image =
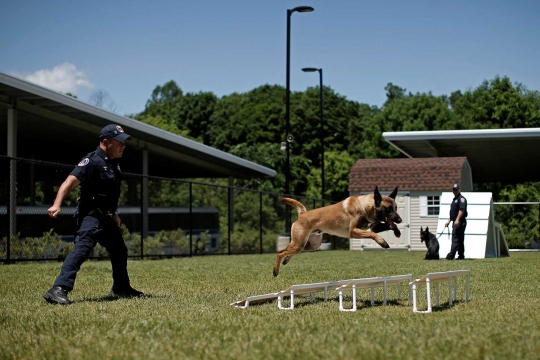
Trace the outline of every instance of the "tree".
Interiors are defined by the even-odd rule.
[[[490,81],[484,81],[478,88],[464,92],[457,91],[451,94],[449,102],[456,116],[459,120],[459,128],[468,129],[487,129],[535,127],[540,126],[540,93],[536,91],[529,91],[526,87],[519,83],[512,84],[509,77],[497,77]]]
[[[220,99],[211,118],[212,128],[210,132],[211,145],[225,151],[235,145],[242,143],[249,145],[264,143],[280,144],[285,139],[284,96],[284,89],[280,86],[264,85],[244,94],[235,93]]]
[[[280,144],[264,143],[249,146],[245,143],[236,145],[230,149],[230,153],[237,156],[248,160],[269,168],[276,170],[278,176],[271,178],[258,178],[250,180],[250,188],[266,191],[284,191],[285,183],[285,161],[286,155],[284,150],[282,150]],[[290,155],[291,170],[291,188],[300,187],[305,182],[306,175],[311,167],[311,162],[303,156]],[[238,180],[238,186],[246,185],[247,181]]]
[[[324,199],[343,199],[349,196],[349,191],[348,191],[350,171],[357,159],[345,151],[330,151],[325,153],[325,190]],[[306,196],[314,198],[321,198],[321,185],[322,183],[321,168],[312,167],[307,179],[308,184],[306,194]]]
[[[183,93],[182,91],[175,81],[171,80],[162,86],[156,86],[152,93],[151,98],[147,101],[145,109],[140,115],[160,116],[168,123],[176,125],[177,114],[173,111],[178,108],[178,104],[182,99]]]
[[[495,218],[503,220],[502,225],[509,247],[514,248],[522,248],[531,244],[532,240],[538,242],[540,238],[539,209],[538,205],[531,205],[518,204],[514,205],[497,205],[495,208]],[[538,202],[538,195],[540,192],[540,182],[529,183],[513,185],[506,185],[501,187],[500,191],[494,192],[494,201],[501,202]]]
[[[304,92],[295,92],[291,98],[291,133],[294,137],[293,148],[293,153],[300,154],[311,161],[314,167],[321,167],[320,104],[320,91],[318,87],[309,88]],[[357,121],[360,117],[360,105],[347,99],[328,87],[324,87],[323,92],[324,99],[323,126],[324,147],[325,151],[340,151],[347,150],[352,139],[349,135],[349,123]]]
[[[192,93],[188,93],[183,96],[181,100],[175,103],[175,107],[173,111],[178,129],[186,132],[192,138],[207,145],[210,141],[209,131],[211,127],[211,118],[215,109],[218,99],[216,95],[210,92],[200,92],[196,94]]]
[[[138,121],[145,123],[180,136],[188,137],[188,130],[180,130],[177,126],[173,125],[165,120],[160,116],[142,115],[138,115],[137,118]]]
[[[88,102],[93,105],[110,111],[112,112],[116,112],[116,106],[112,98],[107,91],[102,89],[98,89],[91,93]]]

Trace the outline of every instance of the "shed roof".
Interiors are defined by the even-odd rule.
[[[417,191],[426,191],[446,189],[451,189],[454,183],[460,182],[463,168],[467,161],[467,157],[443,157],[441,158],[414,158],[392,159],[360,159],[353,166],[351,170],[349,182],[349,192],[372,191],[377,185],[380,191],[392,191],[397,185],[400,190]]]

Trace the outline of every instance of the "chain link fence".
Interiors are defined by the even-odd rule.
[[[122,222],[121,228],[131,258],[152,258],[205,255],[271,253],[276,252],[277,237],[285,232],[286,205],[278,200],[283,194],[225,186],[223,179],[212,179],[202,182],[146,176],[124,172],[118,212]],[[72,165],[0,156],[0,262],[48,260],[63,260],[73,247],[76,229],[75,212],[78,188],[74,189],[64,200],[60,215],[55,219],[48,217],[47,210],[53,203],[59,187],[73,169]],[[330,248],[349,248],[349,240],[325,235],[325,241],[331,243]],[[308,209],[325,205],[322,200],[303,197],[293,197],[303,203]],[[148,217],[143,217],[142,192],[146,182],[148,191]],[[109,257],[105,249],[97,245],[91,258],[99,259]],[[292,222],[297,218],[296,211],[291,210]]]

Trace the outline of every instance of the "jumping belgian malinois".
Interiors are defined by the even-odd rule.
[[[295,207],[299,213],[298,218],[291,226],[291,241],[286,248],[278,252],[276,263],[273,270],[273,275],[278,277],[281,260],[285,266],[290,260],[292,256],[303,250],[312,234],[321,235],[325,233],[346,238],[371,238],[384,248],[389,248],[388,243],[376,233],[391,229],[398,238],[401,234],[396,225],[402,222],[397,210],[395,199],[398,191],[397,186],[389,196],[380,195],[377,186],[373,194],[349,197],[341,202],[328,206],[307,211],[304,205],[296,200],[288,198],[281,198],[280,201]]]

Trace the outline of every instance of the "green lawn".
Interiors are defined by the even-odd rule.
[[[129,261],[129,269],[133,286],[149,295],[145,298],[114,300],[109,297],[111,274],[109,261],[87,261],[82,267],[74,290],[69,296],[75,302],[69,306],[52,306],[43,301],[42,295],[51,285],[61,266],[60,262],[0,265],[0,359],[111,359],[129,358],[142,359],[462,359],[538,359],[540,355],[540,253],[511,253],[511,258],[457,261],[423,261],[424,252],[375,252],[320,251],[296,255],[287,266],[282,266],[279,278],[271,276],[275,255],[214,256],[160,260]],[[293,311],[278,310],[276,301],[243,309],[232,308],[229,304],[252,295],[276,292],[294,284],[411,273],[416,279],[428,272],[471,269],[470,302],[459,301],[450,308],[442,308],[430,314],[414,314],[411,301],[396,301],[396,288],[389,288],[390,305],[371,307],[369,290],[359,291],[358,312],[339,312],[337,292],[330,292],[329,302],[322,301],[322,292],[314,302],[310,297],[299,298]],[[420,287],[420,308],[425,309],[425,287]],[[464,280],[459,280],[458,299],[464,299]],[[446,286],[441,286],[441,298],[447,297]],[[376,300],[382,299],[382,292],[377,289]],[[346,306],[352,306],[349,293]]]

